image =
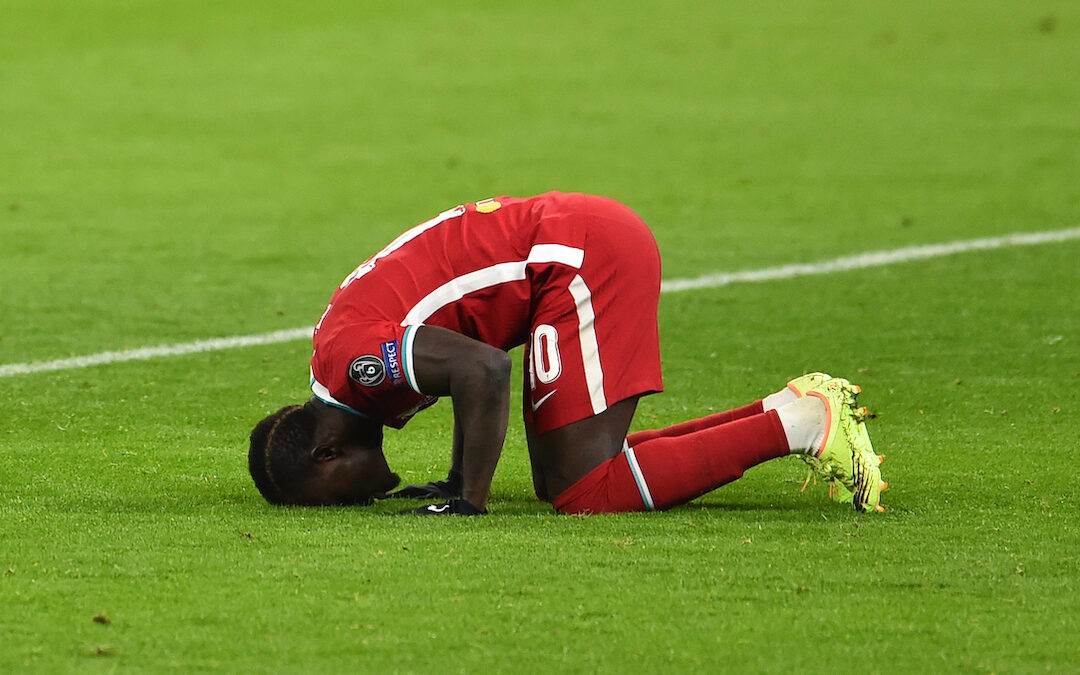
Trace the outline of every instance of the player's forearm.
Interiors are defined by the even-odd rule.
[[[417,331],[412,353],[414,369],[419,392],[439,396],[450,395],[453,401],[455,422],[455,464],[459,464],[463,478],[462,498],[481,510],[485,508],[493,475],[502,449],[508,421],[511,362],[507,353],[497,348],[448,330],[430,326],[421,326]],[[457,450],[460,446],[460,461],[457,460]]]
[[[486,508],[492,479],[501,453],[507,428],[510,402],[510,363],[507,354],[500,352],[500,356],[492,358],[489,362],[471,368],[451,382],[451,395],[461,434],[461,469],[463,477],[462,498],[479,509]]]

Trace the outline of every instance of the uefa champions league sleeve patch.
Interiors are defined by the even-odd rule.
[[[349,376],[352,380],[365,387],[375,387],[382,383],[386,378],[386,370],[382,359],[374,355],[364,355],[353,360],[349,367]]]

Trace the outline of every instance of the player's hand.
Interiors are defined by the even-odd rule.
[[[487,514],[487,509],[479,509],[470,503],[462,499],[451,499],[439,504],[431,504],[415,509],[401,511],[396,515],[455,515],[466,516]]]
[[[451,472],[446,480],[431,482],[425,485],[409,485],[387,495],[387,498],[433,499],[453,499],[461,496],[463,480],[460,473]]]

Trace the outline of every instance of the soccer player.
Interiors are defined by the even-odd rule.
[[[664,509],[684,503],[740,477],[746,469],[773,458],[799,453],[830,486],[830,493],[861,511],[878,509],[883,482],[865,426],[865,409],[856,407],[857,386],[818,372],[792,380],[788,387],[744,407],[666,428],[627,435],[640,396],[662,391],[657,319],[661,264],[656,242],[645,223],[628,207],[604,197],[552,192],[530,198],[499,197],[453,208],[405,232],[350,273],[331,298],[314,331],[309,402],[283,408],[259,422],[250,436],[249,469],[258,489],[270,503],[307,505],[364,504],[387,495],[442,500],[411,512],[434,515],[485,514],[492,478],[501,453],[510,412],[510,349],[524,344],[523,411],[535,493],[563,513],[597,513]],[[442,395],[452,398],[454,422],[451,467],[447,479],[387,494],[401,481],[390,469],[382,449],[383,427],[399,428]]]

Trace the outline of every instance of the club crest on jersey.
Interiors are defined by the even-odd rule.
[[[382,359],[374,355],[364,355],[353,360],[349,367],[349,377],[354,381],[361,385],[368,387],[375,387],[382,383],[386,377],[386,369]]]
[[[403,380],[403,376],[401,367],[399,345],[397,341],[383,342],[381,348],[386,369],[392,383],[397,384]]]

